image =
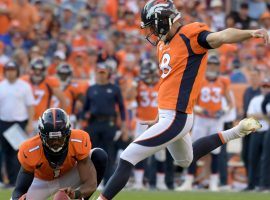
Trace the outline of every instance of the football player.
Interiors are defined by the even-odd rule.
[[[62,108],[66,108],[66,104],[65,97],[60,89],[60,84],[56,77],[47,76],[47,67],[43,58],[39,57],[31,62],[31,68],[30,75],[29,75],[22,77],[22,78],[30,84],[32,88],[35,99],[35,107],[34,124],[34,128],[37,129],[37,125],[39,117],[40,116],[41,116],[44,111],[50,107],[52,98],[52,95],[56,96],[59,100],[62,107]]]
[[[185,25],[181,24],[181,14],[175,7],[172,0],[149,0],[144,7],[141,14],[141,26],[145,31],[146,39],[154,45],[157,45],[157,52],[161,76],[158,94],[158,104],[159,112],[155,121],[146,124],[153,125],[132,142],[123,152],[117,168],[114,174],[108,182],[99,199],[112,199],[125,185],[128,180],[133,167],[140,161],[160,150],[167,147],[173,158],[178,165],[182,167],[187,167],[194,161],[230,140],[244,136],[261,127],[258,121],[252,118],[243,120],[235,127],[231,129],[199,139],[192,146],[191,137],[189,134],[193,121],[193,108],[200,91],[206,68],[208,49],[220,47],[223,44],[240,42],[254,37],[263,39],[267,44],[270,40],[266,30],[242,30],[231,28],[218,32],[210,32],[206,24],[196,22]]]
[[[66,101],[66,108],[65,110],[70,117],[70,122],[73,128],[75,127],[76,123],[76,111],[78,111],[82,107],[84,99],[84,92],[85,94],[87,88],[84,83],[77,81],[72,80],[73,71],[71,66],[67,63],[61,63],[57,68],[57,76],[60,82],[60,88],[63,93],[64,93]],[[62,107],[57,97],[53,96],[52,103],[52,107]]]
[[[158,68],[156,62],[150,59],[147,59],[142,62],[140,70],[140,79],[135,89],[136,92],[137,106],[138,104],[136,117],[137,117],[136,123],[135,134],[135,138],[139,137],[147,128],[148,126],[141,123],[145,123],[143,122],[154,120],[158,112],[157,102],[157,98],[159,83],[158,85],[159,77]],[[167,187],[165,183],[165,177],[164,170],[165,168],[166,152],[164,148],[155,154],[155,158],[157,162],[156,188],[159,190],[167,190]],[[146,162],[143,161],[138,163],[135,167],[134,175],[135,183],[133,186],[133,189],[140,190],[144,188],[143,183],[144,170]]]
[[[18,175],[15,188],[12,194],[12,200],[25,199],[45,200],[55,193],[59,190],[65,191],[70,199],[79,199],[83,198],[88,199],[95,190],[102,179],[104,174],[107,161],[107,156],[106,152],[99,148],[91,149],[91,142],[88,133],[81,130],[70,129],[70,125],[69,118],[65,111],[59,108],[50,108],[43,113],[39,120],[39,134],[23,143],[20,148],[18,154],[18,158],[21,165],[21,169]]]

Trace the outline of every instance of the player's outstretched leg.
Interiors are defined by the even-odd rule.
[[[198,160],[202,157],[206,155],[215,149],[232,140],[243,137],[261,128],[262,126],[256,119],[252,118],[246,118],[242,120],[241,120],[238,125],[228,130],[224,131],[222,131],[219,133],[204,137],[197,140],[192,144],[193,148],[193,160],[190,166],[191,166],[189,172],[193,172],[190,174],[195,174],[195,168],[197,159]],[[187,179],[185,182],[185,184],[175,189],[177,191],[181,191],[190,190],[190,185],[192,184],[193,180],[192,176],[187,175]]]
[[[199,139],[193,143],[193,153],[194,157],[193,158],[193,162],[197,161],[199,159],[213,150],[232,140],[243,137],[251,133],[252,132],[256,131],[262,127],[262,125],[256,119],[252,118],[246,118],[242,120],[241,120],[238,125],[230,129],[225,131],[221,131],[220,133],[215,134]]]

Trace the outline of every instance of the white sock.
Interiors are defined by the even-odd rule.
[[[230,142],[228,141],[233,140],[239,138],[240,138],[239,133],[240,133],[240,129],[239,125],[236,126],[230,129],[223,131],[222,130],[219,134],[223,140],[222,142],[225,143]]]
[[[144,170],[136,170],[135,168],[134,173],[134,177],[136,186],[137,185],[142,185],[143,183]]]
[[[163,173],[157,173],[157,184],[165,184],[165,174]]]

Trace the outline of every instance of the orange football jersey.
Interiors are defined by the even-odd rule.
[[[225,78],[224,80],[223,77],[219,77],[214,81],[209,81],[206,79],[204,79],[201,90],[198,100],[197,104],[201,107],[208,111],[212,113],[216,112],[222,109],[222,98],[226,93],[228,87],[225,82]]]
[[[137,101],[138,105],[137,112],[137,118],[140,120],[145,121],[154,120],[156,117],[158,112],[158,108],[157,101],[159,84],[158,83],[153,86],[149,86],[142,81],[140,81],[138,85],[137,92]]]
[[[63,91],[66,98],[66,108],[65,110],[69,115],[74,113],[75,105],[77,99],[80,94],[84,94],[85,92],[85,86],[77,82],[72,82],[66,88],[65,87]],[[53,107],[61,107],[59,100],[54,96],[53,97],[51,105]]]
[[[58,79],[54,77],[47,77],[39,84],[33,84],[30,79],[30,76],[25,76],[21,78],[25,80],[31,85],[35,100],[35,111],[34,120],[38,120],[39,118],[46,109],[50,107],[51,103],[52,95],[52,88],[56,88],[60,86],[60,83]]]
[[[64,162],[60,168],[54,169],[51,167],[48,161],[45,156],[41,140],[39,135],[36,136],[26,141],[20,146],[18,154],[18,158],[21,165],[24,169],[30,172],[34,173],[34,176],[39,179],[48,181],[62,176],[76,166],[77,162],[84,159],[89,156],[90,151],[92,146],[89,135],[85,132],[81,130],[77,130],[71,129],[71,135],[69,141],[68,152]]]
[[[194,105],[200,91],[202,81],[206,70],[207,56],[207,49],[200,46],[197,40],[200,33],[204,31],[209,31],[207,25],[196,22],[181,27],[180,29],[167,45],[162,40],[157,47],[157,52],[161,74],[159,93],[158,98],[158,107],[162,109],[168,109],[181,111],[187,113],[192,113]]]

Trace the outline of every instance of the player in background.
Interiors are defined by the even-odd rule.
[[[195,116],[192,132],[192,140],[195,141],[202,137],[203,137],[219,132],[223,130],[224,124],[224,115],[230,111],[232,107],[232,101],[229,88],[227,84],[224,81],[222,76],[220,76],[220,63],[219,59],[217,55],[210,55],[208,59],[207,64],[206,76],[203,81],[201,90],[198,99],[197,103],[194,108],[194,112]],[[219,181],[218,171],[219,155],[221,148],[219,147],[211,152],[211,172],[209,186],[210,191],[218,191],[218,187]],[[188,169],[188,173],[182,186],[176,188],[176,191],[181,191],[192,190],[192,185],[194,181],[194,177],[196,173],[196,163],[194,162]],[[226,107],[222,107],[222,101],[224,97],[227,103]]]
[[[144,60],[141,65],[140,72],[140,79],[135,89],[136,90],[137,108],[136,118],[137,117],[136,123],[135,134],[135,138],[139,137],[148,127],[147,125],[144,125],[141,123],[154,120],[157,115],[158,111],[157,102],[158,89],[159,85],[159,76],[157,64],[152,60]],[[156,187],[159,190],[167,190],[167,187],[165,183],[165,168],[166,152],[164,148],[155,154],[155,158],[157,162]],[[147,159],[138,163],[135,167],[134,173],[135,183],[132,189],[141,190],[144,188],[143,183],[144,171],[147,164]]]
[[[39,116],[41,116],[44,111],[50,107],[52,98],[52,95],[56,96],[59,100],[61,105],[64,109],[66,108],[66,104],[65,97],[60,89],[60,84],[57,78],[49,76],[47,76],[47,68],[44,59],[41,57],[36,59],[31,62],[31,68],[30,75],[25,76],[21,78],[26,81],[31,85],[35,99],[35,113],[34,117],[33,124],[34,129],[37,129],[37,127]]]
[[[196,22],[185,25],[181,24],[181,14],[175,7],[172,0],[150,0],[145,5],[141,15],[141,27],[145,30],[145,34],[148,41],[157,46],[157,52],[161,76],[158,94],[158,104],[159,112],[155,121],[146,124],[153,125],[132,142],[123,152],[116,171],[108,182],[98,199],[112,199],[125,186],[134,167],[137,163],[162,149],[167,148],[172,156],[176,164],[182,167],[188,167],[192,161],[195,162],[200,158],[225,143],[231,140],[242,137],[262,127],[258,121],[252,118],[244,119],[236,126],[231,129],[202,138],[192,144],[189,132],[192,126],[193,120],[193,108],[200,91],[206,68],[208,49],[217,48],[223,44],[240,42],[254,37],[259,38],[263,38],[266,43],[270,42],[266,30],[241,30],[233,28],[229,28],[218,32],[210,32],[206,24]]]
[[[68,197],[72,199],[88,199],[96,189],[103,177],[105,171],[107,160],[107,156],[106,152],[99,148],[91,149],[92,145],[88,133],[81,130],[70,129],[69,117],[64,110],[57,108],[52,108],[45,111],[39,119],[39,134],[33,137],[24,142],[19,149],[18,156],[21,166],[17,179],[15,188],[12,194],[12,200],[23,200],[27,199],[40,200],[45,200],[56,193],[60,190],[65,192]]]
[[[84,95],[86,91],[86,88],[82,82],[73,80],[73,76],[72,78],[73,72],[72,67],[67,63],[61,63],[57,68],[57,78],[59,79],[60,83],[60,88],[63,93],[64,93],[66,102],[66,108],[65,110],[70,117],[70,121],[72,128],[75,128],[77,124],[77,119],[76,115],[78,111],[82,109],[83,104],[84,100]],[[62,107],[62,104],[61,106],[59,100],[57,97],[53,96],[52,103],[52,107]]]

